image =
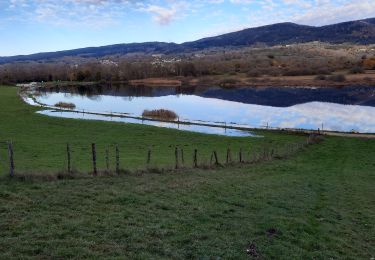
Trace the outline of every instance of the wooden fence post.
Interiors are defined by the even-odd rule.
[[[215,160],[215,165],[218,166],[219,164],[217,153],[215,150],[213,153]]]
[[[93,168],[93,172],[94,176],[97,176],[97,166],[96,162],[97,164],[96,157],[96,147],[95,143],[92,143],[92,152]]]
[[[9,172],[10,177],[13,177],[14,175],[14,168],[15,170],[14,160],[13,145],[12,141],[9,141],[8,144],[8,149],[9,161],[10,165]]]
[[[194,151],[194,159],[193,157],[194,161],[194,167],[197,168],[198,166],[198,162],[197,157],[198,151],[196,148]]]
[[[176,146],[175,151],[175,169],[178,169],[179,168],[178,153],[178,149]]]
[[[116,174],[119,174],[120,172],[120,156],[118,144],[117,143],[115,148],[116,150]]]
[[[227,151],[226,162],[228,164],[232,162],[231,153],[231,151],[228,147]]]
[[[252,154],[251,163],[255,163],[257,160],[257,156],[255,150]]]
[[[109,152],[108,148],[106,148],[105,155],[106,165],[106,169],[108,173],[109,170]]]
[[[267,157],[266,152],[266,148],[267,147],[263,146],[263,160],[266,160]]]
[[[67,168],[69,175],[71,172],[71,152],[69,143],[67,143],[67,149],[66,147],[67,151]]]
[[[182,167],[185,163],[184,158],[184,152],[183,148],[180,148],[181,157],[181,161]]]
[[[151,161],[151,148],[148,149],[147,160],[147,165],[149,165]]]
[[[242,163],[243,162],[242,155],[242,148],[240,148],[239,155],[239,162]]]

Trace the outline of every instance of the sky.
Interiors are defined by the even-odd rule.
[[[317,26],[346,21],[375,17],[375,0],[200,0],[54,0],[0,0],[0,56],[6,56],[72,49],[84,47],[99,46],[121,43],[156,41],[174,42],[179,43],[239,30],[246,28],[281,22],[292,22]]]

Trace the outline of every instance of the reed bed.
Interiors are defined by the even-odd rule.
[[[72,103],[63,102],[59,102],[55,104],[55,108],[56,107],[71,109],[75,109],[76,107],[76,105]]]
[[[174,112],[170,110],[162,109],[157,109],[155,110],[144,110],[142,114],[143,117],[148,117],[161,119],[166,120],[174,120],[178,118],[178,115]]]

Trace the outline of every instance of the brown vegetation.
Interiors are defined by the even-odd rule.
[[[346,81],[346,77],[345,76],[341,74],[336,74],[338,75],[333,75],[328,77],[327,80],[337,82],[342,82]]]
[[[178,87],[182,85],[182,82],[179,80],[170,79],[154,78],[149,78],[147,79],[136,80],[132,80],[128,83],[131,85],[136,86],[161,86]]]
[[[236,86],[238,83],[239,85],[240,80],[239,80],[235,78],[225,78],[220,81],[219,85],[224,88],[232,88]]]
[[[55,107],[65,108],[68,109],[72,109],[76,108],[76,105],[72,103],[60,102],[59,102],[55,104]]]
[[[363,67],[366,69],[375,69],[375,57],[370,57],[372,58],[365,58],[363,61]]]
[[[358,66],[351,68],[349,72],[351,74],[361,74],[365,72],[364,68],[359,66]]]
[[[106,57],[106,61],[90,58],[67,58],[63,60],[48,62],[32,62],[16,63],[0,65],[0,83],[45,82],[53,81],[59,85],[60,81],[77,82],[127,82],[132,85],[157,86],[180,86],[188,82],[196,84],[204,79],[208,83],[208,77],[221,79],[214,82],[224,87],[230,87],[243,84],[244,80],[235,83],[242,74],[251,79],[245,81],[253,82],[257,81],[264,82],[265,77],[274,79],[281,77],[288,81],[292,77],[312,76],[313,80],[317,75],[334,75],[341,72],[352,74],[363,74],[364,69],[375,70],[375,49],[370,46],[344,45],[334,45],[318,43],[309,43],[284,46],[257,48],[246,47],[235,49],[210,49],[202,51],[187,53],[163,55],[157,58],[147,54],[115,56]],[[336,82],[331,80],[327,83]]]
[[[163,109],[158,109],[156,110],[144,110],[142,114],[143,117],[147,117],[156,118],[164,120],[174,120],[178,118],[178,115],[174,112],[169,110]]]

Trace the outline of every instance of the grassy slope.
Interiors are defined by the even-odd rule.
[[[3,258],[18,258],[37,255],[41,258],[75,257],[152,258],[202,258],[217,257],[239,259],[247,259],[245,251],[252,242],[258,254],[266,258],[289,259],[293,258],[338,259],[369,259],[375,256],[375,198],[373,191],[375,180],[375,141],[329,137],[321,144],[315,145],[290,159],[257,165],[213,171],[189,171],[177,174],[109,177],[38,183],[18,182],[3,179],[0,183],[0,250]],[[49,128],[60,136],[66,136],[57,129],[68,125],[76,131],[89,129],[92,123],[96,128],[105,127],[126,129],[133,127],[147,136],[149,131],[160,131],[161,136],[175,134],[176,138],[182,138],[186,133],[143,127],[129,126],[125,127],[114,124],[75,121],[36,117],[35,121],[47,132],[48,127],[43,127],[44,120],[54,127]],[[220,138],[186,134],[193,142],[200,138],[212,138],[215,144]],[[12,135],[19,140],[26,140],[26,129]],[[41,140],[42,136],[32,127],[28,127],[34,137]],[[17,113],[24,113],[31,116],[29,108],[22,106]],[[274,236],[266,233],[271,229],[277,230]],[[9,97],[13,97],[14,91],[9,89],[2,93],[9,91]]]
[[[22,103],[16,95],[17,88],[2,87],[0,91],[0,141],[13,140],[14,144],[16,168],[20,172],[41,171],[55,171],[64,169],[66,162],[66,143],[70,142],[73,152],[73,166],[79,170],[84,171],[91,170],[91,143],[96,142],[98,153],[98,168],[105,168],[105,148],[110,145],[112,164],[113,168],[114,149],[113,145],[118,142],[121,153],[121,165],[125,168],[144,168],[148,148],[152,146],[153,154],[152,163],[157,166],[173,166],[174,150],[176,145],[184,148],[187,162],[192,163],[192,153],[195,148],[199,149],[200,159],[207,161],[212,151],[217,150],[222,160],[228,146],[234,151],[238,151],[240,147],[247,151],[255,151],[266,143],[275,147],[286,142],[293,142],[303,137],[288,134],[262,133],[267,138],[234,138],[212,135],[207,135],[133,124],[128,124],[53,118],[36,114],[37,108]],[[0,175],[4,175],[6,171],[5,158],[7,157],[5,145],[0,143]]]
[[[375,256],[375,205],[374,186],[375,182],[374,141],[351,139],[329,138],[322,144],[316,145],[292,159],[242,168],[237,168],[214,171],[199,171],[174,174],[111,177],[42,183],[27,183],[4,181],[0,183],[0,249],[4,258],[38,255],[42,258],[57,257],[105,257],[154,258],[181,258],[216,257],[243,259],[247,257],[245,251],[252,241],[256,246],[257,252],[266,258],[289,259],[369,259]],[[268,229],[277,229],[275,236],[266,234]]]

